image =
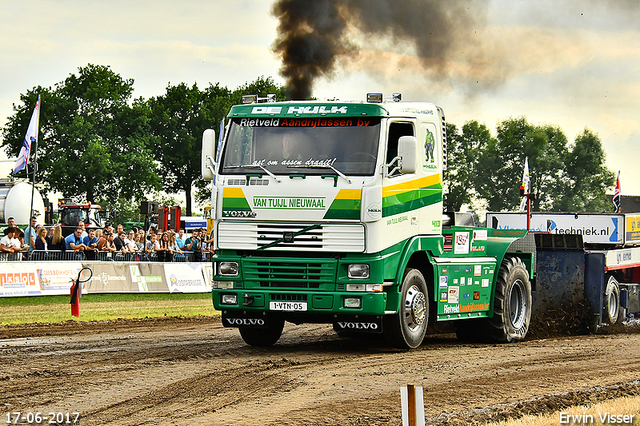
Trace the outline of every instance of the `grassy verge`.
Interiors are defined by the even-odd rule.
[[[70,320],[85,321],[93,321],[112,320],[122,318],[128,319],[149,317],[178,316],[213,316],[217,314],[213,307],[210,293],[199,293],[195,294],[88,294],[82,296],[79,303],[80,317],[71,317],[70,296],[53,296],[0,298],[0,325],[39,323],[56,323]]]
[[[560,411],[547,415],[540,415],[536,416],[528,415],[516,420],[503,421],[496,423],[486,423],[485,426],[521,426],[525,425],[538,426],[556,426],[560,424],[581,424],[604,425],[619,424],[636,426],[640,425],[640,396],[633,396],[629,397],[623,397],[592,405],[572,407],[560,412]],[[614,416],[613,418],[606,416],[608,415]],[[627,415],[627,417],[617,417]]]

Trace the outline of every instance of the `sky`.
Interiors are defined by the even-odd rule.
[[[495,135],[496,124],[508,118],[524,116],[531,124],[549,124],[562,128],[570,142],[587,127],[602,139],[608,167],[616,173],[619,169],[623,195],[640,195],[640,168],[633,153],[640,148],[640,2],[636,0],[477,0],[472,22],[465,21],[466,36],[459,37],[445,63],[448,74],[436,76],[417,56],[415,42],[398,36],[399,31],[364,33],[352,24],[349,28],[350,40],[359,45],[358,54],[340,57],[330,73],[320,75],[313,83],[312,95],[320,99],[363,100],[367,92],[402,93],[404,100],[433,102],[444,108],[447,120],[460,128],[466,121],[476,120],[487,125]],[[167,85],[197,83],[201,89],[215,82],[232,89],[261,76],[271,77],[282,85],[286,80],[278,73],[283,63],[273,48],[279,20],[271,13],[273,2],[269,0],[100,1],[96,0],[0,0],[0,127],[13,112],[13,104],[20,104],[20,94],[37,86],[52,87],[88,64],[107,65],[122,77],[134,79],[134,98],[164,95]],[[5,176],[14,164],[0,152],[0,176]],[[424,42],[429,45],[429,23],[425,23]]]

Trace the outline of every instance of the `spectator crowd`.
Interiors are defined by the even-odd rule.
[[[134,227],[125,232],[123,225],[117,225],[116,229],[109,225],[103,229],[85,228],[84,222],[80,222],[72,233],[63,238],[62,225],[55,225],[48,228],[38,223],[36,218],[32,216],[30,225],[24,231],[15,225],[15,220],[10,217],[7,221],[8,226],[0,240],[0,261],[41,260],[111,260],[134,261],[159,261],[163,262],[182,261],[209,261],[214,250],[212,235],[208,236],[203,228],[192,230],[191,235],[185,234],[185,230],[181,229],[177,232],[171,230],[163,232],[152,226],[147,232],[143,228]]]

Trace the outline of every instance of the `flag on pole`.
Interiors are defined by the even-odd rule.
[[[527,212],[527,202],[528,200],[526,194],[530,194],[530,182],[528,162],[528,158],[526,158],[525,163],[521,187],[524,191],[525,196],[521,197],[521,202],[519,210],[521,212]]]
[[[620,213],[621,211],[621,197],[620,176],[620,171],[619,171],[617,176],[615,190],[614,189],[614,194],[612,200],[615,207],[615,213]]]
[[[26,164],[28,164],[31,150],[32,143],[37,142],[38,134],[39,113],[40,99],[39,95],[24,139],[22,147],[15,165],[13,169],[13,175],[25,168]]]

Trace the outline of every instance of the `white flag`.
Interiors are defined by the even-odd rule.
[[[15,174],[25,168],[26,164],[28,164],[32,143],[37,142],[39,115],[40,97],[39,95],[24,139],[22,147],[15,165],[12,172]]]
[[[524,188],[524,194],[529,194],[530,192],[530,182],[528,162],[528,158],[526,158],[525,163],[522,181],[522,186],[520,186]],[[527,210],[527,204],[528,198],[526,195],[521,198],[520,211],[525,213]]]

